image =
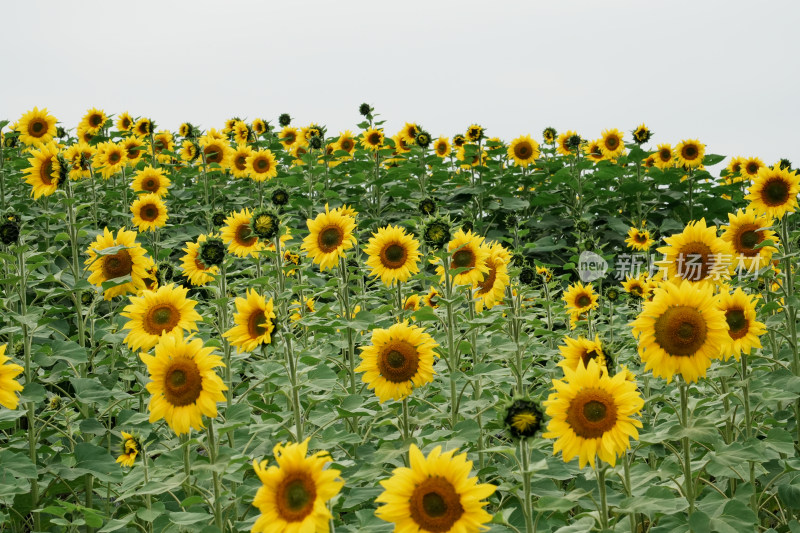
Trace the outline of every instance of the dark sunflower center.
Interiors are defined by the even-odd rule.
[[[119,277],[131,274],[132,268],[132,260],[128,250],[122,250],[113,255],[105,256],[103,259],[102,269],[106,280],[110,280]]]
[[[493,262],[490,261],[488,267],[489,265],[489,271],[484,278],[478,285],[479,290],[476,293],[480,295],[484,295],[490,292],[494,287],[497,275],[497,265]]]
[[[222,157],[223,153],[219,147],[215,146],[209,146],[204,150],[205,154],[207,163],[218,163],[222,161]]]
[[[660,158],[662,162],[669,162],[672,158],[672,152],[668,149],[661,149],[659,152],[659,158]]]
[[[246,168],[246,155],[240,155],[235,159],[234,163],[238,171],[244,171]]]
[[[581,359],[584,365],[584,366],[588,367],[589,362],[599,357],[600,355],[597,351],[593,349],[584,353]]]
[[[688,306],[670,306],[662,315],[658,317],[654,325],[655,340],[664,351],[671,356],[691,356],[704,346],[707,336],[707,325],[704,317],[698,309]]]
[[[605,145],[607,149],[611,150],[615,150],[619,145],[619,138],[615,136],[610,136],[605,139]]]
[[[752,162],[746,165],[746,172],[749,174],[753,175],[757,173],[759,169],[759,165],[756,163],[752,163]]]
[[[638,243],[642,244],[646,242],[648,237],[644,234],[640,233],[637,232],[635,235],[634,240]]]
[[[142,219],[146,221],[151,222],[157,219],[159,215],[159,210],[156,206],[152,204],[148,204],[141,209],[140,215]]]
[[[45,123],[40,120],[36,120],[31,123],[29,130],[29,134],[30,133],[37,137],[43,135],[45,128]]]
[[[532,148],[531,144],[527,141],[522,141],[515,146],[514,152],[516,157],[520,159],[525,159],[530,156],[532,152]]]
[[[687,160],[692,160],[697,158],[699,152],[696,146],[692,144],[688,144],[682,148],[682,157]]]
[[[741,253],[748,256],[753,256],[758,254],[758,252],[755,248],[763,239],[762,233],[758,231],[756,225],[749,225],[744,227],[740,230],[738,242],[737,252]]]
[[[258,310],[250,315],[248,322],[248,329],[250,336],[254,338],[259,337],[267,333],[269,329],[264,325],[267,321],[265,313],[263,310]]]
[[[461,268],[470,267],[474,266],[475,262],[475,255],[471,250],[467,249],[463,249],[455,252],[452,257],[453,268]]]
[[[749,323],[745,315],[744,310],[740,309],[731,309],[726,311],[726,319],[729,329],[729,334],[731,338],[736,339],[743,337],[747,334]]]
[[[171,304],[163,303],[165,304],[158,304],[149,309],[143,318],[142,325],[143,329],[149,334],[159,336],[164,332],[172,331],[178,324],[181,316],[179,310]]]
[[[193,404],[197,401],[202,391],[202,377],[196,364],[193,360],[185,358],[177,358],[171,362],[165,374],[164,391],[164,398],[172,405],[178,407]]]
[[[318,244],[320,249],[325,253],[329,253],[337,248],[343,241],[344,235],[341,229],[337,226],[331,226],[324,229],[319,233]]]
[[[409,381],[417,373],[419,365],[419,355],[416,348],[410,344],[404,341],[393,341],[378,357],[378,366],[381,376],[388,381],[395,383],[401,383]]]
[[[405,247],[397,243],[393,243],[383,249],[383,267],[395,269],[405,265],[407,255]]]
[[[118,152],[112,152],[108,157],[109,163],[114,164],[118,163],[121,159],[121,154]]]
[[[377,145],[380,143],[381,137],[379,133],[371,133],[368,138],[368,142],[373,145]]]
[[[769,206],[779,206],[785,204],[789,198],[789,184],[780,178],[771,178],[764,186],[762,192],[762,200]]]
[[[90,117],[90,124],[94,127],[96,127],[100,125],[102,121],[102,117],[100,115],[94,114]]]
[[[42,182],[46,185],[52,185],[52,179],[51,175],[53,170],[53,164],[52,159],[48,159],[47,161],[43,162],[40,168],[40,178]]]
[[[348,152],[352,150],[354,146],[352,139],[345,139],[341,141],[340,145],[343,151],[348,151]]]
[[[460,496],[450,481],[440,476],[434,476],[427,479],[418,485],[414,490],[409,501],[409,508],[411,517],[420,529],[434,533],[439,533],[450,531],[453,526],[464,515],[464,510],[461,504]]]
[[[591,303],[591,297],[587,294],[584,293],[580,295],[575,300],[578,307],[583,308],[589,306]]]
[[[276,498],[277,510],[281,518],[290,523],[302,521],[308,514],[312,512],[317,493],[315,484],[309,473],[301,471],[288,475],[278,486],[277,491],[278,497]]]
[[[599,438],[615,427],[617,419],[617,407],[612,395],[604,389],[596,388],[584,388],[579,391],[571,402],[567,412],[566,421],[577,436],[587,439]]]
[[[678,276],[691,281],[699,281],[707,278],[715,263],[713,251],[704,243],[695,241],[687,243],[680,248],[676,261]]]
[[[269,168],[269,162],[264,158],[259,158],[256,162],[255,167],[257,171],[261,172],[265,172],[270,169]]]
[[[236,240],[238,244],[248,247],[253,245],[257,240],[257,236],[253,235],[250,228],[249,224],[241,224],[236,230]]]

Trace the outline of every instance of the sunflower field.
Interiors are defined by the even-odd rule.
[[[549,127],[503,141],[475,123],[456,135],[434,137],[420,124],[408,123],[392,137],[371,105],[361,104],[352,130],[335,132],[315,123],[300,127],[286,113],[273,120],[233,118],[205,131],[188,122],[171,132],[146,117],[91,108],[79,124],[62,124],[45,109],[33,108],[13,122],[0,120],[0,302],[0,530],[19,532],[453,532],[800,532],[800,348],[798,344],[800,179],[787,159],[766,165],[759,157],[714,155],[699,139],[660,139],[644,125],[624,131],[613,127],[591,135]]]

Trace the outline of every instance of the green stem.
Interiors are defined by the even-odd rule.
[[[146,486],[149,483],[148,466],[148,459],[145,447],[143,445],[141,452],[142,458],[143,468],[144,482]],[[145,501],[147,510],[150,511],[152,507],[151,495],[149,493],[145,495]],[[152,521],[147,521],[147,530],[152,532]]]
[[[745,413],[745,435],[748,440],[752,439],[753,428],[750,400],[749,381],[747,355],[746,353],[741,356],[741,368],[742,390],[743,401]],[[757,495],[755,481],[755,465],[754,461],[748,461],[749,465],[749,479],[753,492],[751,499],[751,507],[758,516]]]
[[[183,453],[183,465],[185,477],[183,484],[185,493],[187,497],[192,495],[193,491],[191,481],[191,471],[189,443],[189,435],[184,433],[181,437],[181,445]]]
[[[403,430],[404,442],[408,441],[410,436],[409,425],[409,414],[408,399],[406,396],[402,401]]]
[[[520,441],[520,452],[522,463],[523,495],[523,511],[526,527],[526,533],[533,533],[535,529],[533,521],[532,496],[531,491],[531,479],[532,475],[530,471],[530,453],[528,448],[527,439],[523,438]]]
[[[339,257],[339,267],[341,279],[340,286],[341,305],[342,305],[341,315],[345,321],[351,321],[349,293],[349,276],[346,257]],[[344,363],[349,369],[351,390],[351,394],[356,394],[355,359],[353,329],[348,325],[346,331],[348,341],[348,345]]]
[[[291,334],[284,333],[283,337],[285,344],[287,363],[288,361],[292,395],[292,402],[295,427],[295,438],[298,443],[303,441],[303,429],[301,409],[299,394],[299,386],[297,380],[297,363],[292,347],[292,338]]]
[[[221,532],[223,529],[223,523],[221,493],[221,479],[215,468],[212,472],[214,496],[214,513],[216,525]],[[216,465],[218,454],[217,442],[214,430],[214,420],[209,418],[208,429],[208,448],[210,463],[213,467]]]
[[[623,461],[626,497],[632,498],[632,489],[630,471],[630,464],[633,459],[633,454],[627,451]],[[630,512],[628,513],[630,524],[630,529],[631,533],[636,533],[637,529],[636,528],[637,520],[635,512]]]
[[[695,499],[691,460],[690,440],[688,436],[682,438],[684,479],[684,494],[689,504],[689,516],[694,512]],[[684,429],[688,429],[689,425],[688,400],[688,383],[681,378],[680,383],[681,419],[681,423]]]
[[[451,407],[451,429],[454,429],[458,419],[458,402],[456,382],[457,373],[459,368],[459,356],[456,350],[454,333],[455,327],[454,313],[452,300],[453,296],[453,280],[450,274],[450,258],[448,254],[443,257],[445,273],[446,310],[447,320],[447,334],[448,354],[450,366],[450,385]]]
[[[598,486],[601,506],[600,513],[600,520],[602,531],[608,530],[609,526],[608,508],[605,477],[605,471],[606,467],[603,463],[596,466],[596,475]],[[596,457],[596,461],[599,463],[600,459]]]

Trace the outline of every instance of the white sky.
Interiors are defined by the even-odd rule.
[[[356,128],[359,103],[372,103],[392,135],[407,121],[417,121],[433,135],[461,133],[472,121],[484,125],[488,134],[508,140],[529,132],[539,139],[544,126],[576,130],[586,138],[597,138],[603,128],[616,127],[628,133],[643,121],[656,133],[652,143],[699,138],[711,153],[762,157],[768,165],[785,156],[800,167],[800,83],[800,42],[793,34],[800,20],[800,3],[793,0],[747,1],[669,0],[429,1],[207,1],[17,1],[2,2],[0,9],[0,117],[14,120],[33,106],[46,107],[68,127],[74,127],[89,107],[152,117],[159,126],[175,130],[186,119],[204,128],[219,127],[231,116],[277,120],[279,113],[289,112],[300,126],[314,121],[327,126],[330,133]]]

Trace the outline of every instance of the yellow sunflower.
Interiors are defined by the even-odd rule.
[[[117,116],[116,127],[119,131],[123,132],[127,132],[131,131],[134,123],[133,119],[130,114],[126,111]]]
[[[430,287],[428,292],[423,298],[425,305],[434,309],[439,307],[439,299],[441,296],[440,292],[434,287]]]
[[[449,141],[447,137],[441,136],[433,143],[433,150],[436,155],[441,158],[445,158],[449,156],[451,152],[451,146]]]
[[[558,136],[556,141],[557,149],[558,154],[566,156],[575,155],[576,149],[574,148],[570,149],[569,143],[570,139],[574,137],[578,137],[578,135],[575,131],[569,130],[564,133]]]
[[[328,452],[320,451],[306,458],[309,438],[302,443],[277,444],[273,450],[277,466],[266,467],[267,461],[253,462],[254,469],[262,483],[257,492],[252,505],[258,508],[261,513],[251,529],[251,533],[328,533],[332,515],[325,504],[339,493],[344,483],[339,477],[341,471],[331,468],[326,470],[324,466],[332,460]]]
[[[656,242],[652,239],[648,230],[631,227],[625,240],[626,245],[633,250],[646,251]]]
[[[276,316],[273,310],[273,299],[267,300],[254,289],[247,289],[246,298],[237,297],[235,301],[236,309],[234,316],[235,326],[224,333],[224,337],[228,339],[231,344],[243,351],[251,352],[262,344],[270,344]]]
[[[721,238],[729,243],[735,255],[734,259],[736,267],[740,274],[743,274],[742,270],[754,274],[759,270],[769,265],[773,254],[777,252],[777,248],[770,245],[762,246],[761,243],[766,240],[770,240],[776,244],[780,241],[774,231],[766,229],[774,225],[774,220],[751,209],[743,210],[739,209],[736,214],[728,213],[729,225],[722,227],[723,231]]]
[[[343,131],[345,132],[340,132],[338,141],[334,145],[334,149],[346,152],[350,155],[352,155],[356,147],[356,140],[353,134],[350,130]]]
[[[356,226],[354,218],[343,214],[336,210],[330,211],[328,205],[326,204],[324,213],[319,213],[314,220],[308,219],[307,224],[310,234],[304,238],[301,248],[312,258],[314,264],[319,264],[321,271],[336,266],[339,257],[344,257],[346,250],[351,248],[357,243],[353,231]]]
[[[214,369],[225,366],[220,356],[213,354],[214,348],[204,346],[202,340],[195,338],[184,339],[183,333],[164,334],[156,344],[154,356],[141,352],[140,357],[147,367],[151,381],[145,386],[151,395],[148,407],[150,414],[149,423],[164,419],[173,431],[179,435],[204,428],[202,415],[212,418],[217,416],[217,403],[225,400],[224,392],[227,388]]]
[[[468,477],[473,465],[465,453],[456,455],[457,449],[442,453],[441,446],[436,446],[426,458],[414,443],[409,448],[409,467],[396,468],[391,478],[381,481],[384,491],[375,501],[384,504],[375,511],[376,517],[394,524],[394,531],[428,533],[434,532],[473,533],[487,529],[484,525],[493,518],[484,508],[487,504],[485,500],[495,492],[496,486],[489,484],[479,484],[477,477]]]
[[[136,242],[137,232],[119,229],[116,239],[106,226],[103,232],[89,246],[86,252],[89,256],[85,262],[91,273],[87,281],[98,287],[102,287],[102,283],[126,276],[131,276],[131,281],[104,290],[104,299],[109,300],[115,296],[124,294],[129,292],[136,293],[144,287],[144,279],[147,275],[146,250]],[[125,247],[113,253],[102,253],[105,249],[119,247]]]
[[[705,151],[705,145],[696,140],[690,139],[688,140],[683,140],[674,147],[673,155],[679,166],[690,168],[702,167]]]
[[[202,160],[205,165],[217,164],[223,170],[229,168],[232,151],[226,140],[220,139],[212,134],[216,130],[211,131],[199,139]]]
[[[414,123],[410,123],[406,122],[397,135],[408,145],[414,145],[416,142],[416,136],[420,129],[418,125]]]
[[[584,284],[579,281],[570,285],[563,295],[563,299],[569,312],[576,315],[580,315],[590,310],[595,309],[599,306],[598,297],[591,284]]]
[[[228,244],[228,248],[230,252],[239,257],[244,257],[248,256],[255,257],[265,246],[252,231],[250,224],[251,224],[252,211],[248,208],[231,214],[225,220],[225,225],[221,230],[221,237],[224,243]]]
[[[384,147],[385,136],[381,129],[371,128],[362,133],[361,143],[364,148],[369,150],[376,151]]]
[[[138,137],[134,136],[130,136],[120,143],[125,151],[126,157],[126,162],[128,166],[132,167],[136,165],[144,154],[146,149],[146,147]]]
[[[276,177],[278,173],[275,156],[269,149],[253,151],[251,155],[247,157],[246,161],[248,174],[251,179],[257,182],[261,182]]]
[[[268,125],[266,121],[260,118],[257,118],[252,121],[251,125],[253,132],[258,135],[262,135],[268,132]]]
[[[249,177],[249,170],[247,164],[247,160],[254,152],[250,146],[246,144],[238,144],[234,150],[231,157],[231,173],[236,178],[245,178]],[[185,141],[184,146],[187,142],[192,145],[190,141]],[[190,158],[190,153],[185,156]]]
[[[140,232],[147,231],[154,231],[158,228],[165,226],[168,219],[167,209],[166,205],[157,194],[151,193],[140,195],[132,204],[130,209],[133,214],[132,223],[137,227]]]
[[[152,121],[146,117],[142,117],[136,121],[132,129],[134,134],[140,137],[144,137],[148,136],[152,133],[153,125]]]
[[[233,133],[233,141],[238,144],[246,143],[252,138],[252,133],[250,127],[244,121],[238,120],[234,125],[232,133]]]
[[[59,172],[60,166],[57,160],[59,149],[54,143],[50,142],[37,149],[31,149],[30,153],[32,157],[28,158],[29,167],[25,171],[26,175],[25,180],[32,187],[31,194],[37,200],[42,196],[50,196],[57,190],[59,183]]]
[[[192,285],[201,286],[213,281],[220,271],[217,266],[206,267],[199,256],[199,250],[202,243],[209,237],[204,234],[199,236],[196,242],[186,242],[186,247],[182,249],[185,253],[181,261],[181,268],[184,277],[188,279]],[[216,235],[211,236],[216,238]]]
[[[144,169],[137,171],[131,183],[131,187],[134,192],[141,193],[151,193],[156,195],[161,198],[167,194],[168,188],[171,184],[171,180],[164,174],[164,168],[154,168],[151,166],[144,167]]]
[[[108,117],[104,111],[96,108],[91,108],[83,118],[77,127],[93,135],[100,133],[108,119]]]
[[[24,371],[23,367],[10,362],[10,358],[5,355],[7,347],[7,343],[0,347],[0,405],[12,410],[17,410],[19,399],[16,393],[23,390],[23,386],[14,379]]]
[[[315,312],[315,300],[311,297],[301,296],[302,304],[300,300],[292,300],[289,310],[291,313],[290,318],[294,323]]]
[[[161,163],[168,163],[172,161],[172,156],[162,152],[174,152],[175,146],[172,133],[167,130],[161,130],[153,136],[153,151],[155,152],[157,160]]]
[[[140,296],[131,296],[129,305],[125,307],[121,315],[130,319],[122,328],[130,330],[124,340],[132,350],[149,350],[158,343],[161,336],[166,333],[189,331],[197,330],[197,322],[202,321],[202,317],[194,310],[197,302],[187,298],[188,289],[170,283],[153,291],[143,291]]]
[[[525,135],[514,139],[510,144],[507,151],[509,159],[513,160],[516,166],[521,166],[526,167],[534,162],[539,158],[540,154],[539,144],[529,135]]]
[[[558,362],[558,366],[575,371],[579,365],[587,368],[590,361],[595,361],[601,371],[607,372],[610,365],[613,369],[613,364],[606,355],[603,350],[602,344],[598,334],[593,341],[582,336],[576,339],[567,336],[563,337],[564,345],[558,347],[563,359]]]
[[[657,150],[654,155],[655,157],[655,166],[661,170],[665,170],[674,167],[674,160],[671,144],[657,144]]]
[[[364,251],[368,254],[367,265],[371,270],[370,275],[380,278],[386,286],[391,286],[393,282],[406,282],[410,276],[419,272],[418,264],[420,259],[419,242],[411,235],[407,234],[403,228],[389,225],[378,230],[370,239]]]
[[[411,311],[413,312],[419,310],[420,308],[421,297],[417,294],[410,294],[405,300],[403,309],[406,311]]]
[[[90,177],[91,173],[90,169],[91,161],[96,151],[95,148],[81,141],[71,145],[65,150],[64,155],[65,159],[70,163],[70,179],[77,180]]]
[[[586,143],[583,148],[584,153],[586,158],[596,163],[602,161],[606,159],[600,147],[601,147],[602,139],[597,139]]]
[[[451,254],[449,261],[449,269],[464,269],[454,276],[453,282],[458,285],[469,285],[474,286],[482,281],[489,272],[487,261],[490,254],[488,248],[482,246],[484,238],[469,231],[464,233],[463,229],[459,229],[448,243],[448,250]],[[439,264],[436,271],[441,282],[445,282],[445,271],[444,266]]]
[[[507,270],[511,257],[510,253],[499,242],[493,242],[487,246],[489,254],[486,260],[486,264],[489,270],[483,279],[475,285],[475,292],[474,292],[476,312],[482,312],[484,308],[490,309],[501,302],[505,293],[506,288],[510,282]]]
[[[740,173],[742,178],[746,178],[749,180],[754,180],[758,175],[761,168],[765,168],[765,165],[761,159],[757,157],[750,157],[741,161]]]
[[[644,407],[644,402],[634,382],[628,381],[622,372],[610,377],[607,372],[602,372],[596,361],[590,360],[588,366],[578,365],[575,370],[564,368],[565,379],[553,380],[554,391],[543,404],[546,408],[546,414],[551,417],[543,437],[557,439],[553,447],[553,454],[560,452],[567,463],[577,456],[580,469],[588,463],[594,468],[596,457],[614,466],[618,456],[622,456],[630,444],[630,438],[638,440],[638,428],[642,427],[641,422],[632,417]]]
[[[26,145],[33,146],[50,143],[56,134],[56,124],[57,120],[54,116],[49,115],[46,108],[39,110],[36,106],[20,118],[15,129],[19,132],[19,140]]]
[[[725,183],[729,184],[738,182],[743,180],[742,175],[741,177],[742,165],[746,159],[740,156],[736,156],[731,158],[726,168],[727,173],[724,179]]]
[[[141,444],[138,438],[131,434],[123,431],[121,431],[121,436],[122,440],[121,445],[121,454],[117,457],[116,462],[121,464],[123,466],[130,468],[134,466],[135,460],[138,455],[141,451]]]
[[[433,350],[439,346],[428,333],[418,326],[411,325],[407,321],[393,324],[387,329],[376,328],[372,332],[371,345],[362,348],[362,362],[354,371],[365,373],[361,380],[368,384],[368,389],[374,390],[381,404],[389,399],[401,400],[409,396],[414,388],[431,382],[435,373],[433,368],[434,356],[440,355]]]
[[[605,159],[616,159],[624,153],[625,149],[623,138],[623,133],[613,127],[612,129],[602,131],[601,136],[602,136],[599,148]]]
[[[668,246],[660,247],[656,249],[665,256],[662,264],[667,272],[668,279],[680,284],[681,280],[687,280],[693,283],[708,284],[719,284],[729,277],[729,272],[732,265],[733,253],[729,243],[717,236],[717,226],[707,226],[704,218],[699,221],[694,221],[687,224],[682,233],[673,235],[664,239]]]
[[[756,320],[756,301],[758,297],[746,294],[740,287],[732,293],[724,291],[717,295],[716,305],[719,310],[723,312],[726,320],[728,337],[723,345],[722,357],[726,360],[732,355],[738,360],[741,354],[749,355],[753,348],[757,349],[762,347],[759,337],[766,332],[766,325]]]
[[[635,321],[631,323],[634,335],[638,340],[638,350],[641,358],[646,363],[645,371],[652,369],[654,376],[665,378],[669,383],[678,372],[686,382],[694,382],[700,377],[704,377],[712,359],[719,357],[728,338],[728,326],[724,314],[715,304],[712,287],[708,285],[697,285],[684,280],[680,285],[665,283],[655,293],[653,300],[645,303],[643,309]]]
[[[93,160],[93,167],[101,171],[102,177],[107,180],[122,169],[126,163],[126,151],[121,144],[110,142],[105,142],[97,145],[97,153]]]
[[[293,147],[298,141],[300,137],[300,133],[298,129],[294,127],[287,126],[282,129],[278,135],[281,144],[285,150],[290,151]]]
[[[647,299],[653,289],[648,282],[647,273],[643,273],[636,277],[626,274],[626,280],[621,283],[621,284],[625,291],[633,296],[638,300]]]
[[[781,219],[785,214],[794,212],[798,205],[797,196],[800,191],[800,178],[794,170],[790,172],[788,168],[782,169],[778,164],[771,168],[764,166],[759,170],[758,175],[749,189],[749,194],[744,198],[751,201],[749,208],[753,208],[759,213],[771,218]]]

